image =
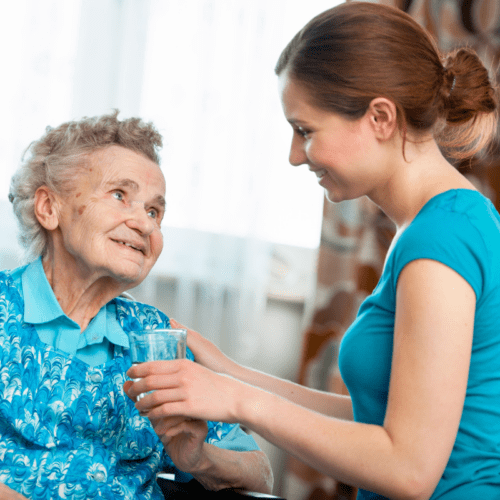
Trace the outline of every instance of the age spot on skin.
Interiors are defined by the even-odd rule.
[[[78,211],[79,215],[82,215],[86,208],[86,205],[83,205],[79,207]]]
[[[77,193],[75,197],[78,198],[80,196],[81,196],[82,193],[80,192],[78,193]]]

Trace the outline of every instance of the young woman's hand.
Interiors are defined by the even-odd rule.
[[[230,377],[216,373],[198,364],[186,359],[165,361],[153,361],[134,366],[128,370],[127,375],[137,381],[125,383],[124,390],[130,398],[136,402],[136,408],[151,419],[158,419],[174,416],[181,416],[196,419],[228,422],[233,423],[240,421],[238,410],[243,393],[250,387]],[[137,401],[138,394],[152,392],[144,396],[141,400]]]
[[[182,325],[173,319],[170,319],[170,323],[173,328],[183,328],[187,329],[187,344],[195,356],[196,362],[216,372],[230,374],[231,372],[231,368],[237,364],[229,358],[216,346],[211,342],[203,337],[201,334]]]

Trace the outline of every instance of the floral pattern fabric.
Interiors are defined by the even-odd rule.
[[[156,473],[173,465],[148,419],[140,416],[133,403],[123,391],[123,384],[128,378],[125,374],[131,365],[129,350],[116,345],[114,360],[93,368],[77,358],[41,342],[33,326],[24,322],[24,303],[21,291],[6,271],[0,274],[0,481],[30,499],[76,499],[111,498],[137,500],[162,499],[162,495],[156,483]],[[126,333],[134,329],[169,327],[169,318],[154,307],[116,297],[117,320]],[[215,444],[226,436],[235,425],[210,421],[207,442]],[[188,351],[188,358],[193,359],[192,353]]]

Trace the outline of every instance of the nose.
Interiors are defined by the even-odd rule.
[[[303,139],[295,134],[293,134],[292,141],[290,148],[289,157],[289,161],[292,166],[299,166],[307,162],[307,157],[304,150],[303,143]]]
[[[155,222],[148,214],[144,202],[135,201],[131,203],[130,210],[130,216],[127,221],[127,225],[131,228],[135,230],[144,236],[148,236],[152,233],[156,226]]]

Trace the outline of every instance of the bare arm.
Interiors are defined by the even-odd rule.
[[[351,399],[347,396],[320,391],[249,368],[240,365],[226,356],[212,343],[195,331],[188,329],[188,346],[193,352],[198,363],[216,372],[227,375],[246,383],[278,395],[295,403],[320,413],[342,419],[349,420],[353,419]],[[186,328],[174,320],[170,319],[173,327]]]
[[[202,458],[195,468],[185,471],[190,473],[208,490],[218,490],[226,488],[236,488],[269,494],[272,490],[273,484],[273,474],[267,457],[263,451],[250,451],[244,452],[222,449],[204,442]]]
[[[380,426],[349,422],[315,412],[276,395],[230,377],[214,373],[194,363],[187,363],[182,360],[163,367],[163,375],[152,376],[146,364],[132,368],[131,377],[144,377],[133,390],[141,392],[155,388],[163,388],[137,402],[137,408],[150,410],[155,416],[180,415],[226,421],[240,421],[270,441],[317,469],[343,482],[395,499],[428,499],[439,481],[450,455],[459,425],[465,396],[471,350],[476,296],[469,284],[451,269],[435,261],[417,260],[407,265],[401,274],[398,283],[393,356],[388,403],[384,425]]]
[[[26,497],[15,491],[6,485],[2,483],[0,483],[0,500],[28,500]]]
[[[253,451],[241,452],[224,449],[205,442],[207,431],[207,425],[205,421],[178,417],[171,417],[164,419],[156,420],[150,419],[157,433],[160,437],[170,457],[178,468],[183,471],[191,474],[208,490],[218,490],[226,488],[236,488],[265,493],[271,493],[273,484],[273,476],[268,457],[261,451]]]

